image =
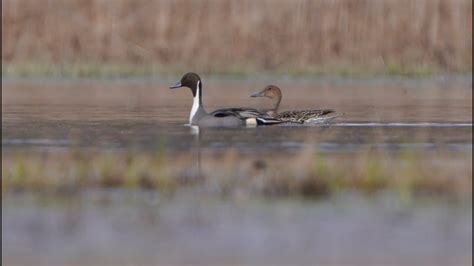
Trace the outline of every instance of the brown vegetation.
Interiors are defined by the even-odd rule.
[[[99,0],[77,1],[50,0],[46,1],[28,0],[2,0],[2,64],[44,63],[73,65],[82,64],[107,64],[156,65],[168,68],[191,68],[201,72],[241,68],[260,70],[287,70],[321,68],[337,69],[351,67],[368,69],[410,67],[428,67],[445,71],[464,71],[472,69],[472,0],[381,0],[377,1],[361,0],[297,0],[257,1],[205,0],[201,1],[181,0]]]

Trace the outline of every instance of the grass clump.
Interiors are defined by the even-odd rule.
[[[247,155],[243,157],[235,150],[219,156],[206,155],[197,161],[194,154],[186,153],[169,155],[163,147],[154,153],[127,151],[97,151],[91,152],[77,151],[64,154],[51,153],[46,156],[36,153],[4,154],[2,188],[4,192],[27,191],[53,192],[58,191],[77,191],[90,188],[112,189],[117,188],[143,189],[173,192],[177,189],[187,187],[205,187],[224,196],[247,195],[251,194],[269,197],[298,197],[319,198],[350,191],[354,191],[370,195],[386,191],[393,191],[404,199],[409,200],[419,195],[445,196],[461,199],[471,198],[472,169],[470,165],[472,155],[457,158],[443,152],[430,155],[408,152],[387,153],[375,150],[362,151],[352,154],[324,154],[316,152],[303,152],[294,158],[296,163],[288,164],[287,157],[274,156],[270,159]]]

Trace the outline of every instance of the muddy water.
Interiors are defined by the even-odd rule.
[[[321,149],[329,148],[345,150],[370,145],[392,148],[411,146],[432,148],[442,145],[451,149],[469,149],[472,144],[472,94],[470,77],[451,77],[445,78],[400,80],[396,79],[342,79],[288,80],[272,81],[282,87],[284,95],[281,110],[320,108],[331,108],[344,115],[330,126],[296,127],[279,126],[235,129],[201,129],[200,137],[204,147],[219,148],[236,147],[246,151],[261,152],[270,148],[282,150],[308,145],[313,145]],[[61,81],[5,81],[3,90],[2,143],[6,149],[21,146],[61,146],[126,147],[132,145],[144,149],[151,149],[164,142],[170,150],[185,150],[194,139],[193,130],[183,125],[187,123],[191,104],[191,95],[189,89],[169,90],[166,86],[173,83],[174,79],[168,78],[163,80],[125,81],[83,81],[79,82]],[[247,96],[265,85],[265,81],[221,79],[209,79],[204,88],[204,103],[208,110],[232,106],[269,107],[268,99],[255,99]]]
[[[72,197],[53,199],[44,196],[4,194],[2,198],[3,260],[9,265],[285,265],[471,265],[472,206],[470,202],[454,203],[441,199],[407,203],[390,194],[369,198],[360,195],[344,194],[335,198],[313,201],[293,199],[224,199],[210,196],[196,188],[188,188],[172,196],[152,192],[120,190],[110,191],[84,191]],[[200,129],[198,133],[186,125],[191,103],[190,92],[186,89],[171,91],[165,87],[175,82],[175,78],[140,80],[75,81],[67,80],[2,80],[2,155],[8,156],[18,150],[29,152],[55,152],[61,149],[127,149],[131,147],[146,153],[164,145],[170,153],[188,152],[198,140],[201,149],[211,153],[225,152],[231,148],[242,154],[255,153],[268,156],[277,152],[291,159],[291,155],[309,145],[326,154],[355,152],[374,147],[389,151],[412,149],[428,153],[444,150],[472,158],[472,81],[470,77],[438,77],[425,79],[409,79],[389,78],[361,79],[338,78],[245,80],[220,78],[205,78],[204,102],[208,110],[232,106],[269,107],[265,99],[252,99],[247,96],[269,83],[281,85],[284,95],[282,110],[317,108],[331,108],[345,115],[330,125],[288,127],[280,126],[234,129]],[[460,160],[469,165],[471,160]]]

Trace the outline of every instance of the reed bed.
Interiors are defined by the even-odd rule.
[[[374,150],[367,150],[354,153],[326,155],[317,152],[312,149],[306,149],[293,156],[289,164],[287,156],[260,157],[255,155],[243,156],[234,150],[227,151],[223,154],[203,154],[200,159],[195,153],[168,154],[164,151],[159,151],[154,154],[129,151],[75,151],[71,150],[62,152],[23,152],[19,151],[4,153],[2,161],[2,191],[8,192],[28,191],[32,192],[53,193],[63,192],[70,194],[92,188],[99,189],[129,188],[173,192],[181,188],[198,187],[203,188],[212,193],[230,197],[248,195],[271,197],[288,197],[292,196],[315,198],[328,196],[348,191],[372,194],[385,191],[392,191],[405,198],[421,195],[459,199],[470,199],[472,195],[472,154],[453,154],[441,151],[427,154],[407,151],[392,153]]]
[[[33,64],[40,68],[52,65],[66,67],[89,66],[93,69],[101,65],[136,66],[146,66],[154,72],[192,70],[202,73],[246,73],[254,71],[273,71],[279,73],[301,72],[314,74],[331,71],[380,71],[388,73],[423,72],[427,70],[454,71],[472,71],[472,0],[351,0],[245,0],[241,1],[217,0],[98,0],[76,1],[49,0],[45,1],[29,0],[2,0],[2,65],[6,68]]]

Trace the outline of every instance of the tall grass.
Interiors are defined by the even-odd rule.
[[[472,0],[244,0],[240,1],[224,0],[70,0],[2,0],[2,64],[44,63],[73,65],[80,64],[113,64],[148,65],[192,69],[203,72],[219,69],[230,70],[243,69],[284,71],[326,68],[335,69],[354,67],[373,69],[385,68],[390,70],[406,67],[428,67],[444,71],[464,71],[472,69]]]

